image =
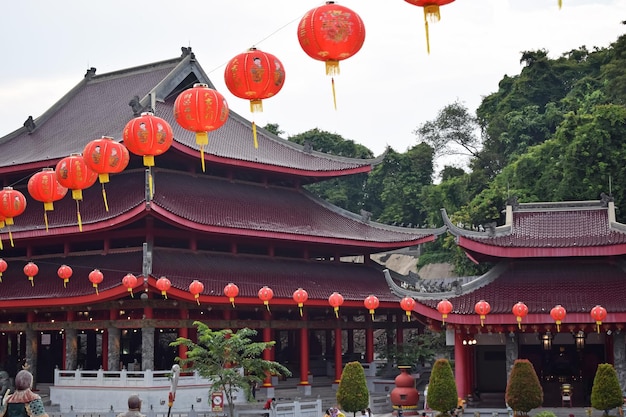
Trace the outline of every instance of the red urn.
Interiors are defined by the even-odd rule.
[[[415,386],[415,380],[409,372],[412,366],[403,366],[401,365],[397,367],[400,369],[400,374],[395,379],[395,388],[390,392],[390,397],[392,404],[394,410],[402,409],[404,415],[413,415],[417,414],[417,410],[419,398],[419,393]]]

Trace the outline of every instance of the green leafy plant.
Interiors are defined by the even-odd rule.
[[[592,389],[591,398],[591,406],[596,409],[605,411],[603,415],[608,416],[609,410],[621,406],[623,402],[622,392],[620,386],[617,374],[614,368],[611,364],[606,363],[604,364],[599,364],[595,376]]]
[[[369,392],[366,381],[364,370],[361,364],[355,361],[347,363],[343,369],[336,396],[338,403],[344,411],[353,413],[353,415],[369,406]]]
[[[526,359],[517,359],[514,363],[508,381],[505,396],[506,403],[513,409],[516,415],[527,415],[529,411],[542,405],[543,401],[543,390],[540,383],[532,363]]]
[[[447,359],[437,359],[433,366],[428,386],[428,394],[427,401],[429,406],[434,410],[439,411],[439,416],[448,416],[449,412],[457,407],[458,401],[458,393],[454,377],[450,363]]]
[[[555,413],[550,411],[543,411],[536,414],[535,417],[557,417]]]

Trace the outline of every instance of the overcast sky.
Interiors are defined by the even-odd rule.
[[[297,40],[297,24],[307,11],[324,4],[322,0],[187,0],[183,2],[159,0],[148,2],[117,0],[89,2],[74,0],[23,0],[6,2],[0,17],[1,60],[0,73],[0,137],[20,127],[29,115],[38,117],[81,80],[87,68],[95,67],[100,74],[177,57],[182,46],[191,46],[199,62],[217,88],[227,98],[230,109],[259,124],[277,123],[288,136],[316,128],[336,133],[368,147],[378,156],[388,145],[400,153],[417,143],[413,130],[419,125],[434,118],[441,108],[457,100],[462,101],[473,113],[484,96],[496,91],[499,80],[505,75],[519,75],[521,51],[546,49],[553,58],[578,47],[607,47],[626,31],[626,0],[564,0],[560,11],[557,0],[458,0],[441,8],[441,21],[430,25],[431,54],[427,54],[422,9],[401,0],[350,0],[336,1],[360,14],[366,29],[365,44],[356,55],[340,63],[341,74],[335,78],[338,110],[333,109],[330,77],[326,76],[323,62],[314,60],[303,52]],[[285,66],[286,79],[283,89],[274,97],[263,101],[264,113],[250,113],[248,101],[233,97],[226,88],[223,78],[225,64],[233,57],[253,46],[276,56]],[[119,138],[123,125],[111,135]]]

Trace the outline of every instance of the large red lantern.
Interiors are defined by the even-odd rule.
[[[273,297],[273,291],[270,287],[266,286],[263,286],[258,292],[258,296],[261,301],[263,301],[263,302],[266,307],[269,312],[270,310],[269,306],[269,302]]]
[[[11,187],[4,187],[0,192],[0,213],[4,218],[6,226],[14,225],[14,217],[16,217],[24,212],[26,208],[26,198],[21,192],[16,190]],[[13,246],[13,241],[10,227],[9,229],[9,235],[11,246]]]
[[[452,312],[453,307],[450,301],[446,299],[440,301],[437,305],[437,309],[440,314],[442,314],[442,324],[445,324],[445,320],[448,316],[448,314]]]
[[[416,304],[415,300],[412,298],[407,296],[403,298],[400,302],[401,307],[405,312],[410,322],[412,312]]]
[[[77,209],[77,216],[79,231],[82,231],[82,221],[80,212],[79,203],[82,199],[82,190],[92,186],[97,180],[98,174],[87,166],[84,159],[81,154],[71,154],[70,156],[62,159],[58,162],[55,169],[58,183],[62,186],[72,190],[72,198],[76,201]]]
[[[171,283],[169,279],[164,276],[161,276],[156,282],[156,286],[161,292],[161,296],[162,294],[166,300],[167,298],[167,292],[171,287]]]
[[[99,294],[98,289],[98,284],[102,283],[103,279],[103,274],[100,270],[96,269],[95,269],[89,273],[88,278],[94,288],[95,288],[96,294]]]
[[[475,310],[476,314],[478,314],[480,318],[481,326],[485,325],[484,324],[484,320],[486,316],[491,310],[490,304],[484,300],[479,300],[475,305]]]
[[[2,274],[7,270],[8,266],[7,262],[3,259],[0,259],[0,282],[2,282]]]
[[[44,219],[46,230],[48,232],[48,222],[47,211],[53,211],[54,209],[53,202],[62,199],[67,193],[68,189],[59,183],[54,169],[50,168],[43,168],[42,171],[36,173],[28,180],[28,191],[32,198],[40,202],[44,203]]]
[[[263,112],[262,100],[272,97],[282,89],[285,78],[285,71],[283,65],[274,55],[263,52],[255,48],[251,48],[246,52],[238,55],[231,59],[226,66],[224,75],[226,86],[232,94],[239,98],[250,100],[250,112]],[[252,123],[254,144],[255,148],[258,148],[256,125],[254,121]]]
[[[65,289],[67,283],[69,282],[69,278],[71,277],[73,273],[72,268],[66,265],[61,265],[58,269],[57,273],[59,277],[59,278],[63,279],[63,284]]]
[[[517,302],[512,308],[512,312],[516,317],[517,322],[518,324],[518,328],[522,329],[521,328],[521,322],[524,317],[528,314],[528,307],[522,302]]]
[[[177,96],[174,105],[174,116],[177,123],[183,128],[196,133],[196,144],[200,147],[202,170],[205,171],[204,148],[208,143],[208,132],[216,130],[225,124],[228,118],[229,110],[226,100],[220,93],[213,89],[209,88],[207,84],[197,83],[191,88],[184,91]]]
[[[237,285],[233,283],[229,283],[224,287],[224,291],[225,297],[226,295],[234,308],[235,306],[234,301],[236,296],[239,294],[239,289]]]
[[[440,6],[448,4],[455,0],[404,0],[407,2],[414,5],[424,8],[424,17],[426,36],[427,48],[427,52],[430,53],[429,34],[429,19],[432,23],[440,20]]]
[[[154,157],[163,154],[169,149],[173,142],[173,134],[172,129],[168,122],[150,112],[144,112],[139,116],[130,120],[125,126],[123,132],[123,138],[124,144],[129,151],[134,154],[143,157],[143,166],[150,167],[154,166]]]
[[[365,40],[365,28],[363,22],[358,14],[346,7],[338,5],[333,1],[327,1],[325,5],[313,9],[307,12],[301,20],[298,26],[298,40],[304,52],[312,58],[326,63],[326,74],[332,76],[340,74],[339,62],[352,56],[360,50]],[[331,83],[332,87],[334,105],[336,110],[336,98],[333,78]]]
[[[198,280],[194,280],[190,283],[189,288],[189,292],[193,295],[196,300],[198,305],[200,304],[199,300],[199,296],[204,290],[204,284]]]
[[[297,303],[301,318],[303,315],[303,307],[304,303],[308,300],[308,295],[307,291],[301,288],[298,288],[293,294],[293,300]]]
[[[597,305],[591,309],[590,313],[591,317],[595,320],[597,328],[597,331],[599,334],[600,330],[600,324],[601,326],[603,320],[607,317],[607,310],[603,307],[599,305]]]
[[[364,307],[368,309],[372,319],[374,318],[374,314],[379,305],[379,299],[374,295],[370,295],[364,299]]]
[[[104,136],[100,139],[97,139],[90,142],[85,146],[83,153],[86,165],[98,174],[99,181],[102,185],[102,193],[106,211],[109,211],[104,184],[109,182],[109,174],[122,172],[127,166],[129,162],[129,151],[122,143],[116,142],[112,137]]]
[[[28,279],[31,283],[31,286],[34,286],[34,277],[38,274],[39,270],[38,266],[34,263],[30,262],[25,265],[23,269],[24,273],[28,278]]]
[[[555,322],[556,323],[557,331],[558,333],[560,330],[560,325],[565,317],[566,316],[566,312],[565,308],[560,305],[557,305],[551,309],[550,315]]]
[[[333,308],[336,316],[338,319],[338,315],[339,307],[343,304],[344,300],[343,296],[339,293],[337,292],[333,292],[329,297],[328,299],[329,303]]]
[[[127,289],[131,296],[132,297],[134,298],[133,289],[137,284],[138,280],[136,276],[132,274],[129,273],[122,278],[122,283]]]

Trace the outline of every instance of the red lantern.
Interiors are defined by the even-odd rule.
[[[104,136],[100,139],[97,139],[90,142],[85,146],[83,153],[83,157],[87,166],[98,174],[99,181],[102,185],[102,193],[106,211],[109,211],[104,184],[109,182],[109,174],[122,172],[127,166],[129,162],[129,150],[122,144],[115,141],[110,137]]]
[[[44,219],[46,230],[48,232],[48,222],[47,211],[54,211],[53,202],[62,199],[67,193],[68,189],[59,183],[54,169],[50,168],[43,168],[42,171],[36,173],[28,180],[28,191],[32,198],[40,202],[44,203]]]
[[[162,154],[168,150],[173,142],[173,134],[172,129],[168,122],[150,112],[144,112],[140,116],[130,120],[125,126],[123,132],[123,140],[127,150],[136,155],[143,157],[143,166],[150,167],[154,166],[154,157]]]
[[[8,265],[6,261],[0,258],[0,282],[2,282],[2,275],[7,269]]]
[[[0,213],[4,218],[6,226],[14,225],[14,217],[16,217],[24,212],[26,208],[26,197],[19,191],[15,190],[11,187],[4,187],[0,192]],[[11,246],[13,246],[13,241],[11,232],[9,227],[9,235]]]
[[[416,304],[415,300],[412,298],[407,296],[403,298],[400,302],[401,308],[405,311],[409,321],[411,320],[411,314]]]
[[[442,314],[442,324],[445,324],[445,320],[448,316],[448,314],[452,311],[453,307],[451,303],[451,302],[446,299],[440,301],[437,305],[437,309],[440,314]]]
[[[516,319],[518,323],[518,326],[521,330],[521,322],[524,317],[528,314],[528,308],[523,302],[519,302],[514,305],[512,309],[512,313],[516,316]]]
[[[337,292],[333,292],[329,297],[328,302],[329,300],[329,303],[333,308],[335,312],[336,318],[338,318],[338,315],[339,307],[343,304],[344,300],[343,296],[339,293]]]
[[[365,298],[364,303],[365,309],[366,307],[369,311],[369,312],[372,317],[373,320],[374,317],[375,309],[378,308],[379,304],[379,300],[376,296],[372,295],[369,295],[369,296]]]
[[[552,308],[550,314],[553,320],[555,320],[557,328],[557,332],[561,331],[560,330],[560,325],[565,317],[566,316],[566,312],[565,308],[560,305],[556,305],[556,306]]]
[[[285,73],[283,65],[274,55],[260,51],[255,48],[251,48],[246,52],[238,55],[231,59],[227,65],[225,71],[225,82],[227,87],[232,94],[239,98],[250,100],[250,112],[263,112],[262,100],[272,97],[282,89],[285,78]],[[254,144],[255,148],[258,148],[256,125],[253,120],[252,124]]]
[[[198,305],[200,304],[199,300],[199,296],[204,290],[204,284],[201,282],[197,280],[193,280],[191,284],[189,286],[189,292],[193,295],[196,300]]]
[[[365,40],[365,27],[359,15],[346,7],[335,4],[334,1],[327,1],[325,5],[313,9],[307,12],[301,20],[298,26],[298,40],[304,52],[312,58],[326,63],[326,74],[331,76],[340,74],[339,62],[352,56],[360,50]],[[336,110],[336,98],[333,78],[331,83],[332,87],[334,105]]]
[[[89,280],[92,284],[96,291],[96,294],[99,294],[98,289],[98,284],[100,284],[103,280],[103,274],[100,270],[96,269],[95,269],[91,272],[90,272],[88,276]]]
[[[171,283],[169,279],[163,276],[158,279],[156,283],[156,287],[160,290],[165,299],[167,299],[167,290],[169,290],[171,286]]]
[[[303,311],[302,309],[304,304],[308,299],[308,294],[304,289],[300,288],[298,288],[293,294],[293,299],[297,304],[299,308],[301,318],[303,315]]]
[[[491,308],[489,303],[483,300],[479,300],[475,305],[475,312],[480,316],[481,326],[485,325],[484,324],[484,320],[487,314],[490,312]]]
[[[24,273],[28,278],[31,283],[31,286],[34,286],[34,276],[38,275],[39,270],[38,266],[34,263],[30,262],[25,265],[23,269]]]
[[[268,311],[270,311],[269,305],[269,301],[273,298],[273,290],[267,286],[263,286],[258,292],[258,296],[260,300],[262,300]]]
[[[235,307],[234,301],[235,297],[239,294],[239,290],[238,286],[232,283],[230,283],[225,286],[224,290],[224,294],[228,297],[233,307]]]
[[[414,5],[424,8],[424,18],[426,34],[427,52],[430,53],[429,36],[429,25],[428,21],[435,22],[440,20],[440,6],[448,4],[455,0],[404,0],[407,2]]]
[[[59,277],[59,278],[63,279],[63,283],[65,289],[67,282],[69,282],[69,278],[71,277],[73,273],[72,268],[66,265],[61,265],[58,269],[57,273]]]
[[[229,110],[226,100],[220,93],[213,89],[209,88],[207,84],[197,83],[191,88],[186,90],[179,94],[174,103],[174,116],[177,123],[183,128],[196,133],[196,144],[200,146],[202,168],[203,172],[205,171],[204,148],[208,143],[208,132],[216,130],[225,124],[228,118]]]
[[[138,278],[134,275],[129,273],[122,278],[122,283],[127,289],[131,296],[132,297],[134,298],[133,289],[137,284]]]
[[[79,201],[82,200],[82,190],[92,186],[96,181],[98,176],[97,173],[89,168],[81,154],[73,154],[68,157],[61,159],[56,166],[56,172],[57,180],[61,186],[65,187],[72,190],[72,198],[76,201],[77,209],[77,215],[79,231],[82,231],[82,221],[79,206]]]
[[[595,307],[591,309],[590,313],[591,317],[595,320],[597,327],[597,331],[599,334],[600,330],[600,324],[601,326],[603,320],[607,317],[607,312],[605,308],[599,305],[596,305]]]

